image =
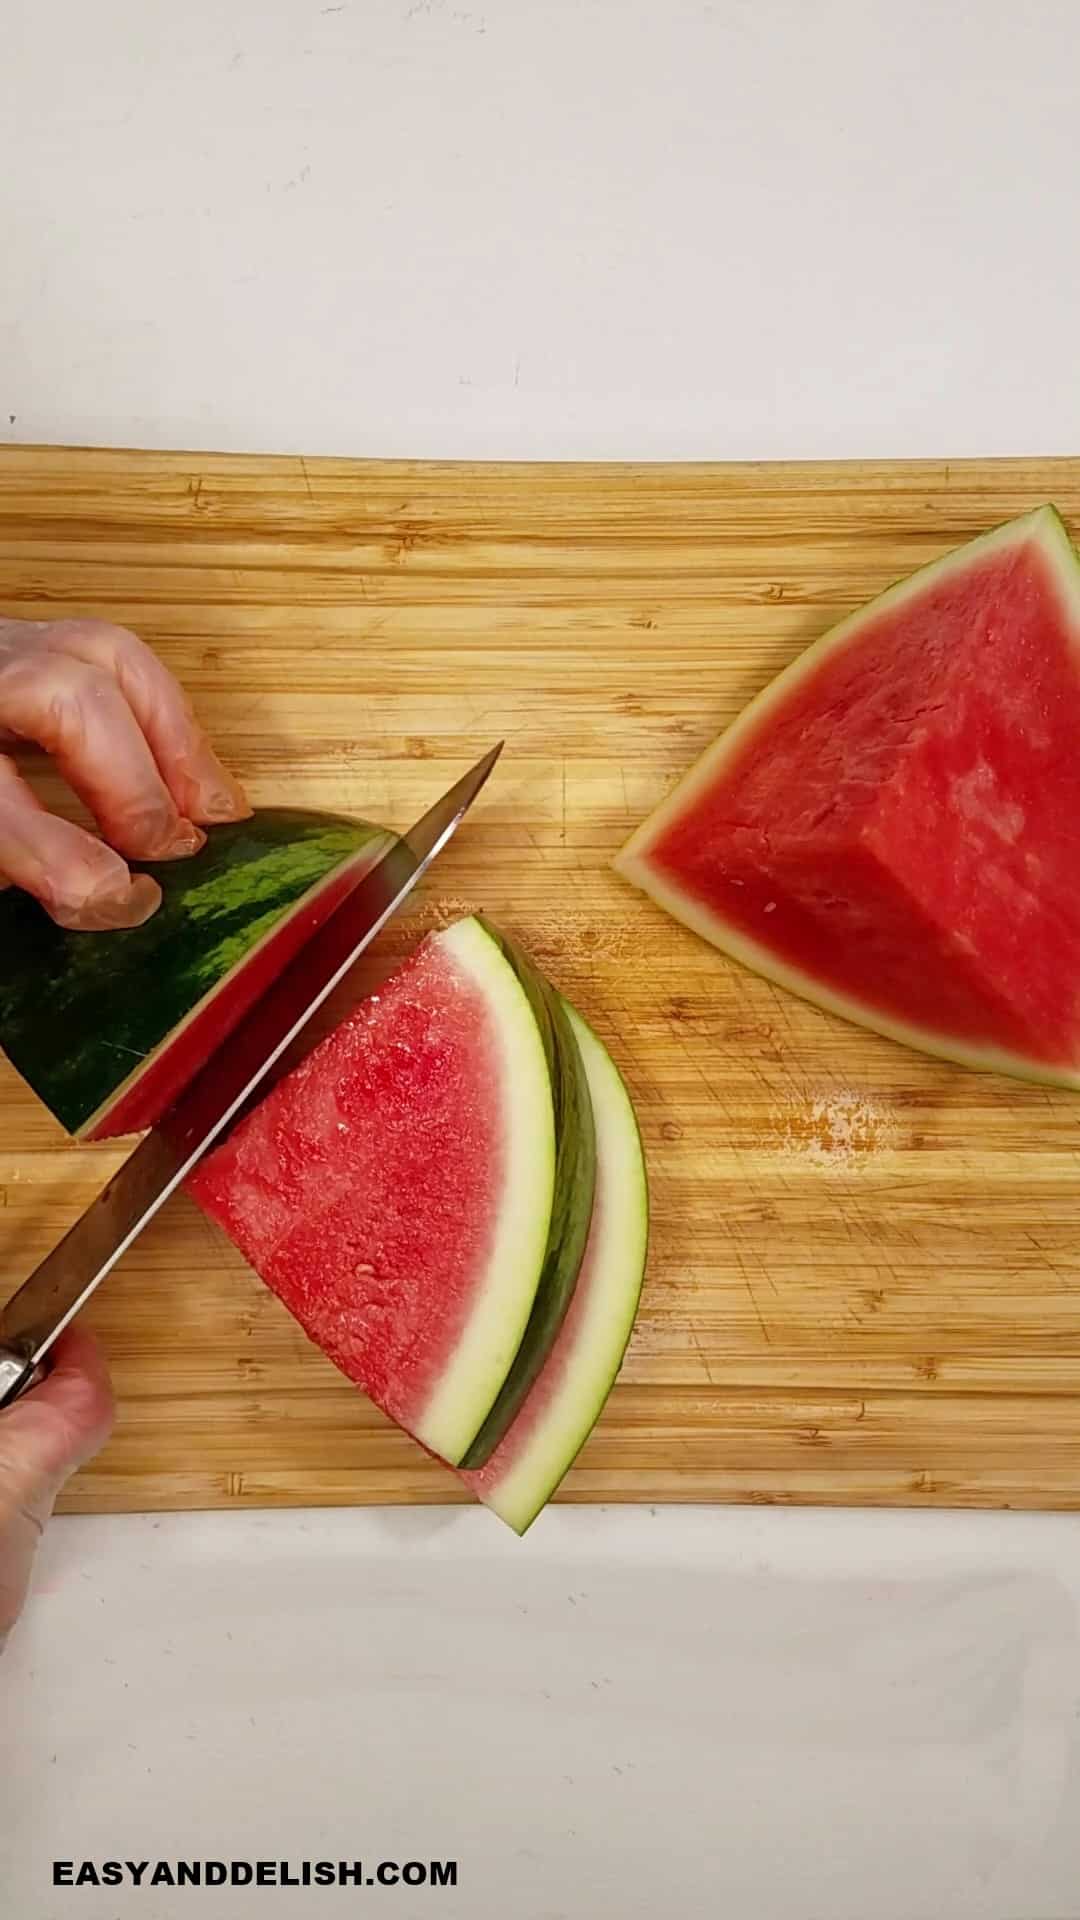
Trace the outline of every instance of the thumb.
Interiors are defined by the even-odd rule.
[[[53,1365],[44,1382],[0,1415],[0,1643],[20,1611],[28,1585],[34,1551],[64,1482],[105,1443],[112,1426],[113,1402],[104,1361],[96,1342],[86,1331],[73,1326],[55,1343]]]

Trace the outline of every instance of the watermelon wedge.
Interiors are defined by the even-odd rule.
[[[613,1386],[631,1333],[642,1286],[648,1242],[648,1189],[641,1140],[629,1094],[608,1051],[576,1012],[564,1003],[584,1061],[596,1129],[596,1188],[589,1238],[570,1307],[546,1362],[517,1417],[483,1467],[460,1475],[473,1492],[519,1534],[524,1533],[554,1493],[593,1427]]]
[[[427,938],[412,957],[271,1092],[194,1174],[190,1189],[330,1360],[430,1451],[457,1465],[472,1446],[510,1379],[522,1383],[504,1399],[502,1420],[487,1425],[487,1446],[493,1449],[551,1348],[569,1303],[591,1221],[595,1163],[591,1107],[576,1039],[561,1005],[507,941],[475,917]]]
[[[819,639],[749,705],[630,840],[614,864],[674,916],[738,960],[819,1005],[919,1049],[971,1066],[1080,1087],[1080,567],[1058,513],[1046,506],[980,537],[893,587]]]
[[[95,933],[61,930],[29,895],[12,888],[0,894],[0,1043],[15,1067],[70,1134],[98,1140],[151,1127],[211,1050],[239,1021],[262,991],[391,841],[386,831],[364,822],[293,809],[276,809],[211,829],[205,848],[188,860],[146,866],[162,888],[161,906],[149,920],[135,929]]]

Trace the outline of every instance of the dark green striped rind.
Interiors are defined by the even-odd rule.
[[[112,1097],[120,1086],[288,915],[312,889],[386,833],[369,823],[294,809],[266,809],[247,821],[211,828],[205,848],[188,860],[142,865],[162,887],[162,905],[142,927],[83,934],[59,928],[29,895],[14,888],[0,894],[0,1044],[17,1070],[70,1133],[77,1133]]]
[[[472,1471],[486,1462],[513,1422],[550,1352],[571,1301],[584,1254],[591,1220],[596,1172],[596,1147],[592,1106],[582,1056],[562,1000],[507,937],[478,915],[480,925],[507,958],[530,1001],[543,1041],[551,1079],[556,1129],[556,1162],[553,1203],[546,1255],[531,1314],[514,1360],[495,1402],[459,1465]]]

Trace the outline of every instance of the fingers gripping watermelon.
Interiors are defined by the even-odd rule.
[[[732,956],[813,1002],[910,1045],[978,1067],[1080,1087],[1080,567],[1057,512],[1047,506],[986,534],[899,584],[819,639],[744,711],[641,827],[615,861],[621,872],[679,919]]]
[[[0,894],[0,1043],[15,1067],[68,1131],[82,1138],[99,1139],[152,1127],[215,1045],[234,1028],[262,991],[391,841],[388,832],[365,822],[293,809],[268,809],[243,822],[212,827],[205,847],[191,859],[146,866],[163,890],[160,909],[140,928],[84,934],[59,928],[29,895],[11,888]]]
[[[385,1412],[450,1464],[459,1464],[484,1428],[484,1451],[494,1449],[551,1347],[566,1312],[591,1218],[595,1168],[591,1107],[577,1043],[561,1005],[506,940],[474,917],[426,940],[411,959],[276,1087],[197,1172],[191,1190],[314,1340]]]

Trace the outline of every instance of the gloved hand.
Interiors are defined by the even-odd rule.
[[[246,817],[250,810],[241,789],[210,748],[180,687],[154,654],[132,632],[98,621],[30,622],[0,619],[0,748],[17,741],[43,747],[99,825],[103,840],[45,811],[6,752],[0,751],[0,878],[33,893],[61,926],[82,929],[133,926],[146,921],[160,902],[160,889],[148,875],[132,877],[125,859],[164,860],[192,854],[204,843],[203,825]]]
[[[0,1413],[0,1648],[19,1614],[26,1596],[36,1547],[64,1482],[105,1443],[113,1421],[113,1401],[104,1362],[95,1341],[86,1330],[73,1325],[54,1343],[50,1370],[43,1383]]]

